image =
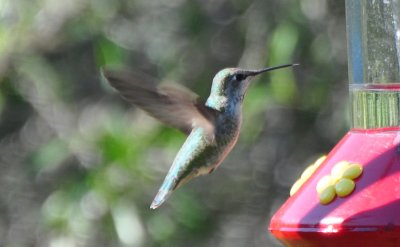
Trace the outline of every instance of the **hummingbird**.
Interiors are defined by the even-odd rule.
[[[146,75],[120,70],[103,70],[103,75],[112,87],[118,91],[122,97],[145,111],[162,122],[185,133],[188,137],[178,152],[163,182],[150,207],[152,209],[158,208],[171,194],[175,190],[192,179],[199,176],[212,173],[223,161],[230,152],[238,140],[242,119],[242,106],[243,100],[252,78],[265,72],[277,69],[298,65],[299,64],[286,64],[257,70],[250,70],[238,68],[224,68],[216,74],[212,81],[211,91],[208,99],[204,102],[192,91],[182,86],[172,85],[157,85],[153,79]]]

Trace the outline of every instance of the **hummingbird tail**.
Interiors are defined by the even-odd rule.
[[[159,207],[170,195],[172,192],[172,190],[165,190],[167,189],[160,188],[150,207],[151,209],[155,209]]]
[[[163,183],[160,188],[152,203],[150,207],[151,209],[155,209],[157,208],[168,199],[172,192],[183,184],[190,180],[191,176],[186,176],[186,177],[182,179],[178,178],[175,174],[175,169],[174,165],[173,165],[165,178]]]

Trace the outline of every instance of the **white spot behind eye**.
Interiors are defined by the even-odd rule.
[[[246,77],[246,76],[242,74],[235,74],[233,77],[233,79],[237,81],[241,81],[247,78]]]

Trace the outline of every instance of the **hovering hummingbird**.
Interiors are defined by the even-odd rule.
[[[239,134],[242,121],[242,105],[243,99],[252,78],[262,73],[273,70],[298,65],[296,64],[286,64],[257,70],[249,70],[238,68],[227,68],[220,71],[216,74],[212,82],[211,92],[206,102],[201,101],[198,96],[188,89],[171,85],[158,86],[151,78],[131,72],[110,70],[104,70],[103,74],[110,84],[114,88],[127,100],[143,109],[156,118],[168,125],[176,128],[189,135],[176,156],[174,161],[150,208],[155,209],[161,205],[170,195],[176,189],[197,176],[212,173],[221,163],[236,144]]]

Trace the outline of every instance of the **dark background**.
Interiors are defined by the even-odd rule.
[[[290,187],[305,167],[323,153],[328,152],[348,129],[346,43],[344,1],[310,0],[255,1],[237,0],[158,1],[138,0],[133,1],[91,0],[17,0],[0,2],[0,246],[204,246],[233,247],[280,246],[267,231],[270,218],[287,197]],[[155,211],[148,208],[185,136],[176,130],[168,128],[123,101],[101,78],[99,71],[103,65],[123,66],[150,74],[162,80],[177,81],[194,90],[204,99],[208,96],[212,78],[221,69],[227,67],[262,68],[296,61],[300,66],[264,74],[251,87],[245,99],[242,133],[237,145],[219,169],[211,175],[199,178],[176,191],[164,206]]]

